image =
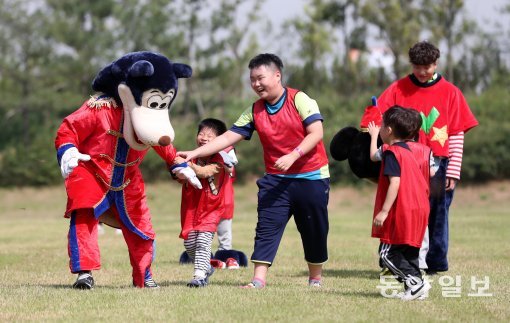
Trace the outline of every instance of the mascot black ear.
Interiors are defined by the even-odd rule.
[[[379,175],[380,170],[381,162],[375,162],[371,161],[370,156],[370,147],[371,137],[369,133],[360,131],[355,137],[352,142],[348,157],[349,165],[352,171],[356,176],[360,178],[377,179]],[[378,142],[378,148],[382,143],[382,142],[379,137]]]
[[[135,78],[142,77],[148,77],[154,75],[154,68],[153,64],[148,61],[144,60],[140,60],[135,63],[129,68],[129,72],[128,72],[130,76]]]
[[[330,153],[333,158],[338,161],[342,161],[348,158],[351,147],[354,139],[360,131],[354,127],[350,126],[351,127],[346,127],[342,129],[335,135],[330,143]]]
[[[359,178],[366,178],[376,182],[379,174],[381,162],[373,162],[370,158],[370,149],[371,137],[367,130],[369,122],[373,122],[380,127],[382,120],[382,115],[377,105],[377,98],[372,96],[372,105],[366,108],[360,124],[361,131],[353,127],[346,127],[340,130],[333,138],[330,144],[330,151],[331,155],[335,160],[342,161],[347,159],[352,172]],[[383,143],[378,137],[378,147]]]
[[[175,63],[173,64],[174,72],[177,78],[187,78],[191,77],[192,73],[192,68],[188,65],[180,63]]]

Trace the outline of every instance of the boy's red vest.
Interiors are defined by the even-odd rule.
[[[389,214],[382,227],[372,227],[372,237],[380,238],[381,242],[389,244],[403,244],[415,247],[420,248],[428,221],[430,207],[429,202],[429,182],[424,179],[422,167],[419,166],[415,156],[416,153],[399,146],[393,145],[386,148],[393,152],[400,166],[401,171],[400,184],[398,195],[391,208]],[[389,185],[389,177],[383,175],[384,167],[382,164],[378,185],[374,210],[374,217],[380,212],[384,203],[387,193]]]

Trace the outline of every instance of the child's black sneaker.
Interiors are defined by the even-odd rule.
[[[209,283],[209,279],[215,271],[214,267],[212,266],[211,265],[208,271],[207,271],[205,279],[204,279],[207,285]]]
[[[80,289],[89,290],[94,288],[94,280],[92,276],[90,271],[86,271],[84,272],[80,272],[76,281],[73,285],[72,287],[75,289]]]
[[[193,288],[206,287],[208,284],[209,283],[205,280],[207,279],[192,279],[187,285],[187,287]]]
[[[147,288],[155,289],[159,289],[161,287],[151,278],[149,278],[144,281],[144,287]]]

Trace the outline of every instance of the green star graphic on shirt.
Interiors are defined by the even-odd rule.
[[[422,119],[422,127],[421,127],[426,134],[430,134],[429,133],[433,125],[438,118],[440,114],[438,110],[434,107],[433,106],[428,116],[425,116],[424,112],[420,112]]]

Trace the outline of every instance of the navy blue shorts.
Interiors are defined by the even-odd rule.
[[[257,181],[258,189],[258,219],[256,231],[254,251],[251,258],[253,262],[272,264],[287,223],[292,215],[300,233],[306,262],[313,264],[322,264],[328,260],[327,239],[329,228],[327,204],[329,200],[329,179],[313,180],[286,178],[273,175],[266,175]]]

